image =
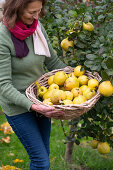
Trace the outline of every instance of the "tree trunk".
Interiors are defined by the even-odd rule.
[[[72,157],[74,146],[74,141],[69,141],[69,143],[68,141],[66,145],[65,158],[66,162],[71,163],[72,163]],[[69,135],[70,138],[73,139],[75,135],[75,131],[73,134],[72,132],[73,128],[76,128],[72,125],[71,124]]]
[[[65,158],[66,162],[71,163],[72,163],[72,155],[74,146],[74,142],[68,142],[66,145]]]

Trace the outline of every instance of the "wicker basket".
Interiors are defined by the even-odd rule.
[[[58,119],[65,120],[81,117],[80,116],[82,115],[90,110],[96,103],[99,99],[100,97],[100,93],[97,91],[94,97],[93,97],[89,100],[81,104],[65,105],[53,105],[57,110],[61,110],[65,111],[65,114]],[[74,71],[74,68],[73,68],[69,66],[67,67],[66,67],[62,69],[53,70],[53,71],[46,73],[40,77],[37,81],[41,87],[42,85],[48,88],[48,79],[52,74],[53,76],[56,72],[60,71],[64,71],[66,73],[70,73]],[[36,93],[37,91],[36,86],[36,82],[32,83],[26,90],[26,96],[32,101],[36,104],[38,104],[45,105],[45,104],[36,98]],[[98,80],[100,83],[101,79],[101,78],[97,72],[92,73],[88,71],[87,72],[86,70],[85,75],[87,75],[89,79],[94,78]],[[46,106],[50,107],[47,105],[46,105]]]

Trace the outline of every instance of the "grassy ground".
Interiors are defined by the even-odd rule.
[[[67,170],[71,169],[68,167],[72,167],[72,170],[112,170],[113,168],[113,150],[107,155],[104,156],[99,154],[97,151],[97,150],[92,149],[89,144],[90,141],[83,140],[79,146],[75,145],[73,155],[73,164],[67,166],[64,159],[65,151],[65,144],[63,143],[65,138],[61,127],[60,124],[61,123],[57,120],[53,121],[52,122],[52,127],[50,143],[51,152],[50,157],[51,166],[50,170]],[[11,134],[10,136],[11,138],[11,142],[8,144],[4,143],[0,143],[0,167],[3,165],[8,165],[15,166],[19,168],[21,168],[21,170],[28,170],[29,168],[29,164],[30,162],[27,154],[21,143],[19,141],[15,134]],[[0,115],[0,125],[5,122],[6,122],[4,115]],[[13,163],[13,160],[17,159],[24,160],[24,162],[20,163]],[[5,136],[1,130],[0,135],[0,139],[3,137],[7,136],[6,134]]]

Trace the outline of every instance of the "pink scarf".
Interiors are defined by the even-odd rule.
[[[4,24],[13,35],[17,38],[21,40],[23,40],[27,38],[28,37],[33,34],[37,27],[38,21],[39,20],[34,20],[33,24],[28,27],[25,25],[19,20],[18,20],[14,28],[9,29],[6,23],[4,22],[6,24]]]
[[[47,42],[41,30],[40,26],[38,22],[38,20],[34,20],[33,24],[28,27],[25,25],[19,20],[17,22],[14,28],[9,29],[7,23],[6,24],[5,19],[3,19],[3,22],[4,24],[8,29],[11,33],[11,38],[13,42],[15,49],[16,53],[16,57],[21,58],[25,57],[29,53],[29,49],[26,43],[25,39],[31,35],[33,35],[34,52],[36,54],[40,55],[44,55],[48,57],[50,57],[51,56],[49,50]]]
[[[29,53],[29,49],[25,41],[25,39],[34,33],[37,27],[38,21],[39,20],[34,20],[33,24],[28,27],[25,25],[19,20],[17,22],[15,26],[15,27],[10,29],[5,21],[5,19],[3,19],[3,22],[4,24],[11,33],[11,38],[13,42],[15,48],[16,56],[16,57],[21,58],[25,57]]]

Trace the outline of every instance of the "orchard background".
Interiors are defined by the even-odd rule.
[[[102,78],[102,81],[110,80],[113,86],[113,0],[93,1],[85,1],[70,0],[72,1],[66,0],[63,1],[59,0],[49,0],[46,7],[47,13],[45,17],[41,19],[41,23],[42,22],[47,32],[53,47],[61,60],[67,64],[73,67],[80,65],[84,66],[85,69],[92,72],[98,72]],[[64,143],[66,144],[65,158],[67,162],[72,162],[72,155],[74,147],[74,142],[79,146],[81,139],[86,138],[86,139],[90,138],[98,140],[102,142],[108,142],[111,148],[113,147],[113,96],[109,97],[105,97],[101,96],[101,97],[94,107],[87,113],[77,119],[75,119],[68,121],[61,121],[61,125],[63,128],[65,139]],[[60,44],[62,40],[66,38],[67,37],[74,42],[74,47],[70,47],[67,52],[62,49]],[[94,27],[94,31],[90,32],[82,29],[83,22],[88,23],[86,22],[91,22]]]
[[[110,80],[113,85],[113,0],[93,1],[77,1],[73,0],[71,1],[67,0],[63,1],[58,1],[50,0],[47,4],[47,15],[41,20],[47,32],[53,47],[60,58],[64,62],[68,65],[74,67],[78,65],[82,65],[87,70],[94,72],[98,72],[102,78],[102,81]],[[70,121],[66,122],[65,121],[61,122],[66,138],[67,147],[65,156],[67,161],[72,162],[73,143],[80,144],[80,139],[84,137],[91,137],[102,142],[108,142],[112,148],[113,146],[113,133],[112,129],[113,125],[113,96],[109,97],[101,97],[94,107],[87,113],[77,119],[78,120],[74,119]],[[61,41],[67,37],[74,42],[74,47],[69,47],[69,49],[66,53],[61,47]],[[83,22],[87,23],[90,22],[94,25],[94,31],[87,31],[82,29]],[[64,128],[68,125],[70,129],[70,133],[66,133]]]

